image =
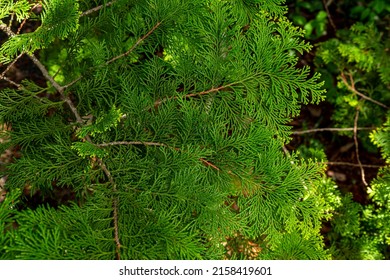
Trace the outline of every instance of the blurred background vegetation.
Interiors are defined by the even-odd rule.
[[[298,150],[303,158],[315,158],[329,164],[320,190],[327,199],[327,208],[331,217],[323,223],[322,232],[326,246],[334,259],[390,259],[390,172],[387,166],[390,155],[390,124],[389,120],[390,88],[390,2],[386,0],[356,1],[344,0],[340,1],[326,0],[305,1],[299,0],[288,0],[288,18],[306,31],[305,37],[314,47],[311,52],[301,57],[300,65],[309,65],[316,71],[321,73],[327,90],[326,101],[317,106],[311,105],[304,108],[300,116],[291,122],[294,131],[293,138],[287,147],[290,150]]]

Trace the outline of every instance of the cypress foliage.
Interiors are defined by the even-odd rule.
[[[38,85],[28,79],[0,91],[0,122],[13,127],[3,132],[1,150],[18,146],[21,155],[0,172],[8,178],[5,187],[8,193],[0,208],[0,256],[4,259],[221,259],[227,257],[226,239],[239,235],[258,244],[262,250],[253,257],[263,259],[327,259],[319,232],[321,222],[327,215],[324,199],[319,190],[322,167],[314,162],[299,160],[295,154],[286,155],[282,148],[290,134],[288,123],[299,111],[301,104],[321,101],[323,92],[317,74],[312,75],[309,68],[296,68],[297,54],[309,50],[310,46],[302,41],[302,31],[295,27],[283,16],[285,9],[281,0],[250,1],[196,0],[161,0],[73,1],[47,0],[42,3],[43,11],[37,15],[28,12],[33,5],[28,1],[2,1],[1,28],[9,37],[0,48],[1,62],[10,63],[22,53],[31,59],[47,79],[47,86]],[[16,35],[16,30],[7,26],[7,17],[14,12],[19,23],[30,16],[39,17],[42,25],[33,32]],[[75,199],[54,205],[45,200],[37,205],[29,206],[27,192],[47,199],[59,190],[70,190]],[[234,258],[241,257],[237,252],[228,256]]]

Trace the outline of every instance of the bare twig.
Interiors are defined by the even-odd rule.
[[[158,23],[143,36],[137,40],[135,44],[127,51],[126,52],[111,59],[104,63],[107,65],[123,57],[128,55],[140,44],[147,38],[160,26],[161,22],[160,20],[160,22],[156,22]]]
[[[9,28],[11,28],[13,20],[14,20],[15,13],[13,12],[11,15],[8,25]]]
[[[365,99],[386,109],[389,109],[389,107],[384,104],[369,97],[356,90],[352,75],[349,75],[351,83],[352,84],[349,84],[346,78],[344,73],[342,71],[341,76],[341,78],[342,82],[346,85],[349,90],[356,94],[364,99]]]
[[[12,37],[16,35],[12,32],[12,31],[8,26],[4,24],[0,24],[0,29],[6,33],[9,37]]]
[[[86,11],[80,14],[80,17],[82,17],[90,14],[100,10],[100,9],[110,6],[116,2],[115,0],[110,2],[109,2],[103,5],[101,5]]]
[[[66,88],[70,87],[77,82],[82,79],[82,76],[79,77],[66,85],[63,86],[64,89],[68,89]]]
[[[358,167],[360,168],[361,166],[365,168],[380,168],[384,166],[380,165],[359,164],[357,164],[346,162],[324,162],[319,164],[323,164],[330,165],[337,166],[335,165],[345,166]]]
[[[17,61],[24,53],[19,54],[10,64],[9,62],[9,64],[5,70],[0,74],[0,79],[2,79],[6,76],[5,75],[9,70]]]
[[[344,131],[354,131],[355,128],[317,128],[315,129],[311,129],[299,131],[294,131],[293,130],[292,135],[298,135],[311,133],[329,131],[339,132]],[[357,130],[371,130],[376,129],[373,127],[358,127]]]
[[[332,1],[328,1],[328,2],[327,4],[325,0],[323,0],[323,5],[327,14],[327,16],[332,27],[335,32],[337,29],[336,25],[334,23],[328,8]]]
[[[22,88],[22,85],[17,83],[13,81],[7,77],[2,77],[2,79],[8,82],[13,85],[19,89]]]
[[[360,160],[359,153],[358,143],[357,134],[357,126],[359,115],[359,110],[357,107],[354,122],[354,138],[356,154],[357,159],[359,167],[360,167],[361,173],[362,182],[367,186],[368,185],[365,179],[365,174],[364,169]]]

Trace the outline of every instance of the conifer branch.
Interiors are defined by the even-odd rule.
[[[104,143],[100,144],[96,144],[97,147],[103,147],[119,145],[138,145],[153,146],[157,146],[170,147],[167,145],[162,143],[152,142],[134,141],[116,141],[114,142]],[[176,149],[178,148],[173,148]]]
[[[346,131],[354,131],[355,128],[353,127],[351,128],[320,128],[312,129],[297,131],[292,131],[292,135],[299,135],[311,133],[321,132],[328,131],[332,132],[333,131],[337,132]],[[372,130],[376,128],[374,127],[358,127],[355,129],[360,130]]]
[[[123,57],[128,55],[132,52],[133,52],[135,48],[139,45],[156,30],[161,23],[162,22],[158,22],[150,31],[143,36],[139,38],[135,44],[127,51],[124,53],[112,58],[109,60],[97,66],[98,67],[99,67],[110,64],[115,61]],[[68,84],[62,87],[65,89],[71,86],[83,78],[82,74],[81,76],[72,81]]]
[[[205,95],[215,92],[222,91],[220,90],[226,89],[243,82],[252,78],[253,77],[248,77],[250,78],[247,78],[237,82],[233,82],[226,85],[221,86],[214,88],[214,87],[208,90],[203,91],[201,92],[191,93],[184,96],[184,98],[188,98]],[[154,104],[155,109],[157,107],[163,103],[169,100],[178,99],[179,97],[177,96],[173,96],[175,97],[170,97],[155,101]]]
[[[141,145],[148,146],[167,147],[173,149],[177,151],[180,151],[180,149],[175,147],[172,147],[166,144],[157,142],[153,142],[135,141],[117,141],[113,142],[98,144],[94,144],[98,147],[103,147],[121,145]],[[221,171],[219,167],[218,167],[209,161],[203,158],[199,158],[200,161],[205,165],[211,167],[216,170],[219,171]]]
[[[76,107],[70,98],[64,94],[64,87],[60,86],[53,78],[48,72],[45,67],[33,54],[29,54],[29,56],[34,63],[41,71],[43,75],[53,86],[58,92],[63,100],[67,103],[72,112],[76,119],[76,120],[79,124],[83,124],[83,121]]]
[[[368,185],[365,179],[365,174],[364,169],[360,160],[359,153],[358,143],[357,134],[357,126],[359,115],[359,108],[356,108],[356,112],[354,122],[354,138],[356,155],[359,167],[360,167],[361,173],[362,182],[363,182],[365,186],[369,186]]]
[[[61,87],[50,75],[42,63],[33,55],[29,55],[35,64],[41,71],[46,79],[50,82],[59,93],[61,97],[68,105],[74,115],[76,119],[79,124],[83,124],[83,121],[77,109],[73,103],[70,98],[64,95],[64,87]],[[116,257],[120,260],[120,249],[121,245],[119,240],[118,217],[118,198],[114,196],[113,203],[113,208],[114,230],[114,235],[116,246]],[[105,174],[110,182],[112,186],[114,195],[117,193],[116,185],[110,172],[102,160],[98,158],[98,162],[102,170]],[[88,142],[93,143],[88,134],[85,138]]]
[[[98,6],[94,8],[88,10],[80,14],[80,17],[82,17],[90,14],[100,10],[100,9],[110,6],[116,2],[116,0],[109,2],[103,5]]]
[[[27,19],[26,17],[20,25],[16,33],[18,35],[21,31],[23,27],[27,21]],[[31,14],[31,13],[36,7],[41,6],[41,3],[38,3],[34,5],[30,10],[29,14]]]
[[[107,65],[123,57],[128,55],[132,52],[133,52],[135,48],[139,45],[147,38],[160,26],[161,22],[162,21],[158,22],[157,23],[151,30],[150,30],[144,35],[138,39],[134,45],[127,51],[124,53],[113,58],[106,62],[105,61],[105,65]]]
[[[185,95],[185,98],[188,98],[198,96],[205,95],[210,93],[217,92],[224,89],[229,88],[232,86],[237,84],[239,82],[235,82],[233,83],[232,83],[215,88],[212,88],[208,90],[196,93],[189,94]]]
[[[119,229],[118,208],[119,200],[117,196],[116,198],[117,192],[117,186],[110,171],[108,169],[104,162],[100,159],[98,159],[98,162],[101,168],[109,180],[110,184],[112,185],[114,198],[113,199],[113,218],[114,234],[114,238],[116,246],[116,259],[119,260],[121,259],[120,251],[121,245],[119,237]]]
[[[369,97],[356,90],[353,78],[351,74],[349,74],[349,79],[350,77],[351,84],[349,84],[346,78],[344,73],[342,71],[341,75],[341,79],[348,89],[362,98],[367,100],[382,107],[386,109],[389,109],[389,107],[384,104]]]
[[[34,54],[28,54],[29,57],[40,70],[45,78],[47,79],[58,92],[60,95],[62,100],[66,102],[74,115],[76,120],[80,125],[84,123],[76,107],[70,98],[64,94],[64,87],[60,86],[48,72],[44,65],[36,58]],[[116,245],[116,255],[117,259],[120,259],[120,248],[121,246],[119,238],[118,217],[118,198],[114,196],[113,203],[113,209],[114,231],[114,237]],[[109,181],[113,188],[113,192],[115,196],[117,191],[116,184],[110,172],[107,167],[101,159],[98,159],[98,162],[102,170],[107,177]],[[10,37],[15,35],[11,30],[7,28],[6,32]],[[85,140],[93,144],[94,144],[89,135],[85,136]],[[4,27],[0,26],[1,30]]]

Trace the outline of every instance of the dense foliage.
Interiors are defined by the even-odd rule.
[[[35,16],[42,22],[35,31],[17,35],[14,29],[2,23],[1,28],[9,37],[0,48],[2,63],[11,63],[21,52],[28,56],[41,71],[47,80],[45,87],[28,79],[1,91],[0,112],[1,122],[13,127],[4,132],[3,150],[18,146],[21,156],[6,166],[2,174],[9,176],[5,185],[9,192],[1,208],[1,258],[46,259],[221,259],[227,254],[226,238],[238,236],[261,243],[261,258],[321,259],[326,257],[319,232],[322,219],[326,214],[322,207],[324,202],[317,189],[321,166],[311,161],[297,161],[295,154],[286,156],[282,149],[289,136],[288,121],[299,114],[301,103],[320,102],[324,94],[317,74],[311,75],[308,68],[296,69],[297,54],[309,50],[310,46],[302,40],[303,33],[283,16],[285,9],[278,1],[189,1],[173,0],[96,2],[51,0],[43,2],[43,10]],[[76,199],[54,206],[44,203],[29,208],[25,203],[25,193],[49,196],[57,189],[70,190]],[[29,10],[34,5],[26,1],[5,1],[5,16],[13,12],[19,22],[30,15]],[[42,62],[33,53],[39,50]],[[100,10],[90,10],[100,5]]]
[[[357,8],[347,0],[336,3],[338,10],[353,9],[351,25],[335,30],[333,38],[321,39],[334,24],[324,1],[289,1],[290,14],[283,0],[113,0],[61,0],[27,1],[0,0],[0,29],[3,33],[0,49],[1,77],[7,84],[0,92],[1,153],[9,157],[1,163],[0,195],[0,259],[349,259],[388,259],[389,233],[389,168],[383,167],[376,180],[367,183],[368,204],[362,205],[324,174],[327,160],[321,141],[312,138],[293,152],[285,148],[291,139],[291,121],[299,116],[302,106],[319,103],[325,99],[324,83],[328,92],[327,100],[335,109],[332,118],[334,127],[347,127],[359,125],[379,128],[359,135],[362,149],[382,149],[384,158],[390,158],[389,123],[384,121],[389,97],[389,38],[383,16],[389,8],[376,1],[366,1]],[[18,80],[10,74],[21,60],[28,61],[35,74]],[[302,65],[301,57],[313,49],[303,38],[314,40],[316,55],[311,68]],[[304,29],[297,28],[287,19],[287,15]],[[357,132],[346,131],[345,135],[356,138]]]

